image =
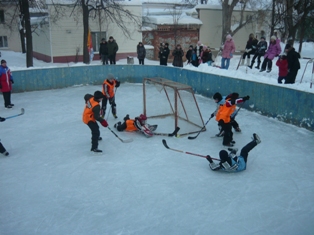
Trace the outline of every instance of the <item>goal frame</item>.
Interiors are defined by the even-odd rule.
[[[201,130],[202,131],[206,131],[206,129],[197,101],[195,97],[194,91],[192,87],[188,85],[163,78],[159,77],[152,78],[143,78],[143,112],[148,118],[152,118],[172,116],[174,117],[174,129],[178,128],[179,119],[183,120],[195,126],[197,130],[185,133],[180,133],[180,136],[185,135],[194,134],[192,133],[197,133]],[[162,90],[167,99],[171,109],[172,113],[168,114],[150,116],[147,112],[146,103],[147,105],[146,98],[147,100],[146,87],[146,83],[156,84],[162,87]],[[179,102],[180,102],[186,117],[188,116],[186,112],[187,112],[186,108],[183,103],[182,97],[180,95],[180,91],[186,91],[190,93],[193,98],[197,111],[201,121],[202,126],[196,124],[192,122],[186,118],[183,118],[178,115],[178,106]],[[174,97],[170,96],[166,88],[171,88],[174,93]],[[171,99],[174,101],[172,106]],[[165,132],[160,134],[166,134]]]

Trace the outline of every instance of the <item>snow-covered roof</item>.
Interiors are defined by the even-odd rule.
[[[201,25],[203,24],[201,20],[195,18],[187,15],[184,13],[183,12],[180,16],[166,15],[153,15],[145,16],[143,17],[147,23],[155,24],[158,25],[162,25],[173,24],[175,19],[179,25],[195,24],[193,25]]]

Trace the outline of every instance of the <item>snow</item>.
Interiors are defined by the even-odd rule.
[[[258,133],[263,142],[250,152],[246,171],[239,173],[228,173],[214,172],[209,169],[207,159],[166,149],[161,142],[164,137],[171,148],[211,156],[217,158],[222,147],[222,138],[210,138],[218,132],[217,123],[211,119],[207,125],[207,131],[202,133],[195,139],[156,136],[147,138],[138,133],[117,132],[112,125],[128,114],[133,118],[142,112],[142,84],[122,83],[117,92],[116,100],[119,119],[114,119],[110,114],[108,121],[111,129],[122,139],[134,138],[132,143],[121,143],[111,131],[100,126],[102,139],[98,147],[104,151],[103,155],[90,154],[90,130],[81,120],[84,104],[83,95],[102,89],[100,86],[78,86],[54,90],[17,93],[12,93],[12,101],[15,105],[11,111],[0,105],[0,116],[6,117],[19,113],[21,108],[25,108],[25,115],[1,122],[1,141],[10,153],[9,157],[0,156],[0,234],[77,234],[121,234],[152,235],[169,234],[173,235],[208,234],[296,234],[309,235],[313,233],[314,171],[312,166],[314,147],[313,143],[314,137],[313,132],[241,109],[237,118],[243,133],[234,133],[234,139],[239,150],[250,140],[253,133]],[[231,61],[231,68],[227,71],[202,66],[198,69],[205,72],[215,71],[230,76],[234,76],[275,84],[278,75],[275,71],[263,76],[253,70],[246,74],[244,68],[234,71],[237,57]],[[25,55],[4,51],[1,59],[6,59],[10,68],[14,71],[24,69]],[[197,100],[205,123],[216,108],[213,100],[197,95]],[[70,66],[74,65],[48,64],[34,59],[35,68]],[[303,83],[288,86],[292,89],[305,89],[308,78],[304,77]],[[149,124],[157,124],[162,128],[164,123],[152,123],[148,119]],[[118,64],[126,64],[126,59],[118,61]],[[144,61],[148,64],[157,64],[152,61]],[[303,68],[306,60],[300,60]],[[167,126],[170,133],[174,127]]]

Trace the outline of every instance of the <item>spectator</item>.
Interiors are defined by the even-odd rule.
[[[233,56],[233,54],[236,48],[235,49],[235,45],[231,35],[230,34],[226,36],[226,40],[223,46],[222,54],[221,65],[221,69],[225,69],[228,70],[230,64],[230,60]]]
[[[287,44],[285,47],[285,52],[287,53],[288,69],[288,73],[285,82],[285,84],[294,84],[298,71],[300,68],[300,61],[299,63],[300,54],[297,52],[295,50],[290,44]]]
[[[104,39],[106,38],[102,38],[102,40],[100,44],[99,51],[99,55],[103,65],[108,64],[108,44],[106,40]]]
[[[202,63],[208,63],[206,64],[211,65],[212,61],[213,62],[212,58],[212,54],[211,50],[206,46],[203,46],[203,51],[201,55],[201,59]]]
[[[189,64],[192,63],[192,58],[193,52],[192,54],[193,50],[193,46],[191,45],[190,45],[189,49],[186,54],[187,63]]]
[[[2,92],[4,100],[4,104],[5,108],[9,109],[13,107],[15,105],[11,103],[11,98],[12,84],[14,83],[12,75],[10,70],[7,66],[7,62],[5,60],[1,60],[0,73],[0,91]]]
[[[281,55],[277,61],[276,64],[278,66],[279,70],[278,83],[280,83],[281,85],[283,78],[286,82],[286,77],[288,73],[288,64],[287,57],[285,55]]]
[[[168,57],[170,52],[169,47],[168,49],[169,45],[168,43],[161,43],[159,49],[159,53],[160,65],[168,66],[167,65]]]
[[[145,65],[144,64],[144,60],[146,56],[146,50],[142,43],[143,42],[139,42],[139,44],[137,46],[137,57],[139,60],[139,64]]]
[[[184,53],[182,49],[180,44],[177,45],[177,46],[172,53],[172,54],[174,57],[173,62],[173,66],[176,67],[183,67],[183,61],[182,57],[184,56]]]
[[[112,36],[109,37],[108,48],[108,55],[110,62],[110,64],[116,64],[116,54],[119,48],[118,49],[118,45]]]
[[[256,56],[258,59],[258,63],[256,67],[254,68],[260,69],[260,65],[261,61],[260,58],[265,55],[265,50],[266,52],[267,46],[268,46],[264,36],[262,36],[257,46],[257,48],[253,58],[250,66],[248,66],[251,70],[255,62]]]
[[[247,42],[244,54],[243,55],[241,65],[244,65],[245,58],[247,57],[247,61],[246,65],[249,66],[250,64],[250,56],[251,54],[255,54],[255,53],[257,46],[258,40],[255,38],[253,33],[252,32],[249,36],[249,40]]]
[[[272,36],[271,39],[268,49],[264,56],[264,60],[262,64],[262,66],[260,72],[262,72],[266,70],[266,65],[267,67],[267,71],[268,73],[271,72],[272,66],[272,60],[281,53],[280,40],[275,37],[277,36]]]
[[[197,61],[199,61],[201,58],[201,54],[203,50],[203,45],[200,40],[199,42],[198,40],[198,42],[195,48],[194,49],[195,52],[197,57]],[[198,63],[197,67],[199,65]]]

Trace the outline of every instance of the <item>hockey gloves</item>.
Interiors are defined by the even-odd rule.
[[[210,117],[211,118],[213,118],[215,115],[215,113],[212,113]]]
[[[100,122],[102,126],[107,127],[108,125],[107,121],[105,119],[101,122]]]
[[[120,85],[120,81],[116,80],[115,79],[116,83],[115,87],[117,87],[117,89]]]
[[[250,99],[250,96],[246,96],[242,98],[244,102],[245,101],[246,101]]]
[[[0,122],[2,122],[6,120],[5,118],[0,117]]]

